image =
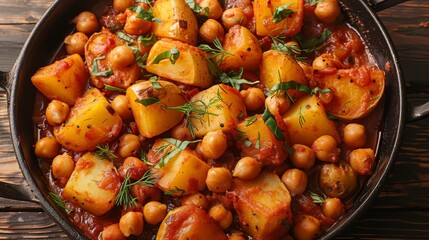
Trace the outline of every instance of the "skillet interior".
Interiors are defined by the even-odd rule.
[[[31,83],[30,78],[37,69],[50,63],[58,48],[66,35],[73,31],[73,26],[68,22],[81,11],[91,9],[98,0],[77,1],[73,0],[62,0],[56,2],[48,11],[36,26],[25,45],[17,61],[15,68],[12,73],[12,77],[9,113],[10,117],[11,131],[17,157],[22,171],[40,202],[47,212],[53,217],[72,239],[80,239],[85,238],[82,232],[73,226],[66,216],[48,196],[49,191],[42,177],[33,149],[33,143],[34,129],[31,121],[36,90]],[[323,238],[330,239],[344,229],[345,224],[355,220],[361,214],[371,198],[375,198],[381,187],[380,183],[385,179],[387,171],[392,164],[394,158],[397,154],[404,123],[404,102],[400,70],[390,41],[383,27],[379,24],[377,16],[364,4],[363,0],[356,1],[340,0],[342,6],[352,26],[356,28],[365,40],[368,47],[378,63],[380,68],[384,69],[386,62],[390,63],[390,69],[386,74],[385,105],[384,120],[381,127],[382,131],[380,142],[377,152],[378,166],[355,202],[353,208],[335,224]],[[112,1],[102,1],[108,4]]]

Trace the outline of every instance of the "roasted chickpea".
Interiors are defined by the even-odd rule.
[[[237,163],[234,169],[234,171],[233,176],[245,180],[249,180],[254,178],[258,176],[261,170],[261,165],[255,158],[249,157],[242,157]]]
[[[343,130],[344,139],[344,143],[349,147],[353,149],[361,147],[365,145],[367,136],[366,135],[366,129],[363,125],[354,123],[353,123],[346,125]]]
[[[119,142],[118,153],[120,157],[125,158],[131,156],[135,156],[139,153],[140,145],[140,139],[137,135],[131,134],[124,134],[119,138]]]
[[[85,12],[82,12],[71,21],[76,25],[76,30],[83,33],[87,35],[90,35],[99,29],[99,24],[96,16],[94,13],[87,11],[83,11]]]
[[[367,175],[371,174],[373,165],[375,161],[374,151],[373,150],[369,148],[364,148],[366,149],[356,149],[351,152],[349,156],[349,161],[350,165],[354,171],[360,175]]]
[[[201,8],[209,8],[209,16],[207,16],[211,19],[217,19],[221,17],[222,15],[223,10],[218,0],[198,0],[196,1]],[[203,15],[206,14],[205,12],[201,14]]]
[[[236,25],[246,25],[247,21],[247,19],[243,10],[241,9],[243,8],[231,8],[225,10],[222,15],[222,23],[225,28],[228,29]]]
[[[291,105],[290,102],[285,96],[281,95],[271,95],[265,99],[265,104],[266,106],[272,114],[278,114],[282,115],[284,113],[289,109]]]
[[[313,70],[322,70],[331,67],[336,67],[335,63],[334,62],[328,55],[324,54],[314,59],[313,64],[312,63]]]
[[[172,138],[177,139],[181,141],[185,141],[187,140],[189,141],[193,139],[190,131],[188,127],[183,124],[178,124],[180,125],[176,125],[171,131],[171,134]]]
[[[87,44],[88,38],[84,33],[80,32],[77,32],[73,34],[68,36],[64,39],[65,46],[66,48],[67,54],[71,55],[74,54],[84,55],[85,46],[86,42]]]
[[[132,35],[141,35],[149,31],[152,25],[153,24],[149,21],[137,17],[138,14],[129,10],[126,11],[127,17],[126,22],[124,28],[125,32]]]
[[[345,211],[345,207],[341,200],[337,198],[326,198],[322,204],[321,206],[322,208],[323,214],[328,217],[336,220],[337,219],[344,215]]]
[[[128,173],[130,179],[135,180],[137,180],[143,177],[143,176],[149,169],[148,165],[147,165],[141,160],[139,158],[130,156],[125,159],[122,165],[119,169],[119,173],[122,178],[125,179]]]
[[[328,24],[333,23],[337,18],[340,14],[340,7],[337,0],[326,0],[322,1],[317,4],[314,12],[317,18],[321,21]]]
[[[198,193],[196,193],[191,195],[185,196],[182,198],[181,205],[194,205],[201,208],[202,209],[206,209],[208,206],[208,201],[204,194]]]
[[[117,223],[115,224],[110,225],[103,230],[102,235],[102,240],[125,240],[126,238],[119,228],[119,224]]]
[[[228,235],[228,240],[245,240],[248,238],[246,238],[242,235],[236,234],[232,233],[234,234]]]
[[[35,153],[38,157],[45,158],[54,158],[58,153],[60,149],[60,146],[55,137],[51,136],[47,136],[47,137],[42,138],[37,141],[35,147]]]
[[[226,168],[222,167],[215,167],[210,169],[209,170],[207,174],[206,183],[206,184],[209,190],[213,192],[220,193],[224,192],[230,189],[232,180],[232,176],[230,171]]]
[[[118,95],[112,100],[111,105],[111,106],[114,110],[122,119],[127,120],[131,119],[133,116],[133,114],[127,98],[125,95]]]
[[[137,236],[141,234],[142,234],[144,225],[143,217],[143,213],[141,212],[134,212],[130,211],[132,212],[128,212],[121,217],[119,223],[119,227],[121,231],[124,235],[126,237],[130,237],[128,236],[133,235]]]
[[[340,151],[338,147],[337,149],[337,143],[335,139],[332,136],[328,135],[323,135],[315,140],[312,145],[312,147],[311,147],[314,152],[317,159],[324,162],[338,162],[339,160],[339,153]]]
[[[324,194],[325,194],[329,197],[345,198],[355,193],[355,192],[358,187],[358,179],[356,175],[353,170],[347,162],[341,161],[337,164],[330,163],[328,164],[323,164],[320,170],[319,179],[319,185]]]
[[[60,177],[68,178],[71,176],[73,171],[74,171],[75,163],[71,156],[66,153],[61,154],[63,155],[58,155],[53,159],[52,166],[52,173],[55,178],[62,178]]]
[[[149,201],[160,201],[162,192],[158,189],[159,188],[146,186],[142,185],[136,184],[131,187],[131,195],[137,199],[139,203],[143,204]]]
[[[113,7],[116,11],[123,12],[130,7],[132,7],[134,4],[134,0],[113,0]]]
[[[292,196],[302,193],[306,190],[308,181],[307,178],[307,174],[301,170],[296,168],[292,169],[289,169],[284,172],[281,178],[281,179],[285,184],[291,195]]]
[[[231,211],[227,210],[224,206],[220,205],[216,205],[212,207],[211,207],[209,211],[209,215],[222,229],[226,229],[227,228],[231,225],[233,218]]]
[[[224,30],[221,24],[217,21],[212,19],[209,19],[203,23],[199,30],[199,33],[202,39],[207,42],[211,43],[217,38],[222,42],[223,42],[225,35]]]
[[[302,168],[307,169],[311,168],[315,163],[315,154],[312,149],[305,145],[299,144],[294,144],[292,147],[292,155],[290,156],[290,160],[293,165],[298,168]]]
[[[321,229],[321,225],[319,220],[312,216],[305,214],[301,214],[296,217],[294,222],[293,229],[292,229],[295,239],[300,240],[308,240],[315,239]]]
[[[203,154],[206,158],[217,159],[222,156],[225,151],[227,148],[227,141],[226,136],[223,132],[222,130],[217,130],[215,131],[211,131],[209,132],[203,137],[201,147],[203,148],[201,149]]]
[[[52,100],[48,105],[45,112],[47,121],[50,125],[55,126],[61,124],[66,120],[68,115],[70,111],[69,105],[65,103],[57,100]]]
[[[135,59],[134,52],[128,46],[122,45],[123,46],[118,46],[113,49],[109,54],[109,61],[114,67],[119,68],[123,68],[128,66],[133,63]]]
[[[253,111],[259,109],[264,106],[265,99],[265,95],[263,91],[259,88],[253,87],[247,89],[240,92],[241,96],[243,97],[246,108]]]
[[[167,207],[166,205],[156,201],[152,201],[145,204],[143,210],[144,219],[146,223],[153,225],[155,225],[161,222],[165,217],[167,213]]]

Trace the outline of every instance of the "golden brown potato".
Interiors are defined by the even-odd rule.
[[[236,70],[242,67],[246,70],[250,70],[253,71],[258,68],[260,61],[261,61],[262,51],[257,38],[253,34],[251,31],[244,27],[239,25],[235,25],[235,26],[231,28],[225,36],[225,40],[223,46],[224,50],[232,54],[227,56],[223,61],[219,67],[223,70]]]
[[[223,240],[227,240],[228,238],[223,232],[223,231],[210,217],[205,211],[193,205],[186,205],[175,209],[169,212],[161,224],[158,231],[156,238],[157,240],[176,239],[188,239],[203,240],[210,239]]]
[[[290,144],[303,144],[310,147],[314,141],[319,137],[323,135],[329,135],[335,138],[338,144],[341,140],[334,123],[326,117],[326,113],[322,105],[315,95],[311,96],[306,96],[301,98],[295,103],[292,106],[283,116],[283,118],[286,124],[290,139]]]
[[[70,150],[77,151],[85,151],[95,149],[96,145],[106,143],[118,136],[122,127],[122,120],[120,116],[114,112],[109,103],[100,91],[94,88],[89,91],[81,98],[77,100],[75,105],[72,107],[66,123],[54,129],[54,134],[58,142],[64,147]]]
[[[365,67],[357,67],[359,68],[346,69],[342,69],[333,74],[322,75],[315,77],[319,88],[330,88],[334,96],[332,100],[328,103],[325,106],[326,111],[339,118],[347,120],[351,120],[361,118],[370,113],[375,107],[383,95],[385,84],[385,79],[384,72],[380,70],[370,70]]]
[[[173,107],[182,105],[186,103],[186,100],[185,96],[179,88],[172,83],[165,81],[157,81],[162,88],[160,89],[154,89],[150,81],[143,81],[133,85],[127,89],[126,95],[130,103],[131,108],[140,133],[143,136],[149,138],[156,136],[172,128],[180,122],[184,115],[183,113],[178,111],[165,109],[165,107]],[[140,101],[146,101],[152,99],[158,102],[149,105],[141,103]]]
[[[286,235],[289,230],[288,226],[292,224],[291,196],[283,183],[276,174],[269,172],[262,172],[259,176],[252,180],[241,180],[237,178],[234,179],[230,193],[233,198],[233,203],[239,219],[240,224],[244,231],[252,237],[256,239],[278,239],[282,236]]]
[[[346,161],[341,161],[337,164],[330,163],[328,164],[323,164],[320,170],[319,179],[319,185],[324,194],[330,197],[334,197],[342,199],[346,198],[354,194],[357,189],[359,184],[357,176],[351,167]]]
[[[112,161],[101,159],[93,153],[87,153],[80,158],[77,162],[74,170],[62,194],[63,198],[81,207],[85,210],[96,216],[101,216],[110,210],[115,204],[115,198],[119,191],[121,184],[120,178],[116,171]]]
[[[165,38],[156,42],[150,51],[148,56],[146,70],[157,75],[179,82],[189,85],[207,88],[213,84],[213,79],[208,67],[206,54],[201,50],[193,46],[177,41]],[[157,63],[154,61],[158,56],[164,52],[173,50],[172,49],[178,50],[179,56],[177,60],[174,64],[168,59],[164,59]]]
[[[262,36],[266,36],[270,35],[274,36],[279,35],[286,36],[290,37],[296,35],[300,31],[303,24],[304,10],[304,0],[275,0],[271,1],[263,0],[254,0],[254,11],[256,23],[256,31],[257,35]],[[288,16],[283,19],[280,18],[278,22],[274,23],[274,14],[277,8],[287,5],[290,5],[286,8],[293,11],[293,14]]]
[[[32,76],[31,80],[35,87],[46,97],[51,100],[58,100],[66,103],[71,106],[74,105],[77,98],[82,96],[88,76],[83,60],[79,54],[74,54],[65,58],[55,62],[50,65],[41,68]]]
[[[159,19],[162,23],[153,22],[152,29],[157,38],[169,38],[181,41],[188,44],[193,45],[197,45],[198,29],[198,23],[196,17],[194,13],[189,7],[184,0],[157,0],[153,7],[153,16]]]

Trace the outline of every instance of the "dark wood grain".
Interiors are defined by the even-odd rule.
[[[429,119],[407,124],[400,153],[379,196],[374,201],[369,209],[342,235],[339,239],[429,239]],[[429,77],[429,0],[412,0],[378,13],[392,38],[399,56],[407,84],[411,86],[416,86],[415,81],[419,81],[420,86],[409,89],[410,101],[416,104],[429,100]],[[34,0],[12,1],[0,0],[0,71],[10,71],[21,48],[34,25],[54,0]],[[9,200],[0,198],[0,239],[23,239],[27,238],[46,239],[63,239],[67,238],[60,228],[56,226],[40,206],[36,204]],[[20,183],[24,181],[12,150],[6,107],[6,93],[0,93],[0,180],[15,183]]]

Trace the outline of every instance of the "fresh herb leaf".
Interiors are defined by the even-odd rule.
[[[276,23],[277,23],[288,17],[288,16],[293,14],[295,12],[292,10],[287,8],[292,4],[285,4],[287,5],[280,6],[275,9],[273,16],[273,22]]]
[[[105,83],[104,89],[110,91],[124,92],[125,94],[126,90],[125,89],[116,87],[106,84]]]
[[[108,70],[104,71],[99,71],[98,61],[101,60],[105,59],[105,56],[101,56],[93,59],[91,73],[92,71],[92,75],[97,77],[98,76],[102,76],[106,77],[112,75],[113,75],[113,71],[109,68]]]
[[[293,80],[290,81],[286,82],[281,82],[273,86],[271,89],[272,94],[276,94],[277,90],[278,91],[297,90],[305,93],[311,95],[313,95],[317,93],[321,93],[323,94],[331,92],[331,89],[322,89],[318,87],[314,88],[315,89],[310,89],[307,85],[299,83]]]
[[[327,112],[326,111],[326,115],[329,120],[334,121],[338,121],[341,120],[337,117]]]
[[[270,129],[277,139],[282,141],[286,139],[284,134],[283,132],[278,125],[276,120],[275,119],[275,118],[269,110],[270,109],[266,108],[262,116],[263,119],[265,123]]]
[[[160,24],[162,24],[162,21],[161,23],[160,19],[154,17],[153,14],[153,10],[151,5],[149,3],[150,9],[148,10],[145,9],[140,6],[136,6],[129,8],[132,11],[137,13],[137,16],[135,17],[142,19],[152,22],[156,22]]]
[[[148,161],[147,156],[147,155],[146,151],[142,148],[140,154],[140,160],[146,164],[150,166],[154,166],[153,165],[152,163]]]
[[[309,53],[311,53],[315,51],[321,47],[320,45],[328,39],[328,37],[333,33],[328,29],[327,29],[319,36],[318,36],[305,40],[303,40],[301,35],[299,35],[296,37],[295,38],[298,42],[300,45],[302,49],[302,52]]]
[[[380,95],[378,95],[371,97],[367,102],[367,103],[371,103],[371,102],[376,100],[380,98]]]
[[[244,79],[242,78],[243,70],[244,72],[243,68],[239,68],[241,69],[237,72],[233,71],[228,72],[230,73],[221,72],[219,78],[221,82],[227,84],[231,84],[235,89],[240,90],[242,84],[254,85],[259,83],[259,81],[252,82]]]
[[[138,48],[134,46],[129,46],[130,48],[134,53],[135,57],[135,61],[138,66],[142,68],[146,67],[145,66],[144,62],[147,60],[147,53],[146,53],[143,55],[141,55],[139,48]]]
[[[312,89],[310,93],[310,95],[313,95],[319,93],[325,94],[331,92],[332,90],[328,88],[326,89],[324,89],[317,87],[313,89]]]
[[[260,136],[261,138],[260,133],[258,130],[258,135],[257,139],[255,143],[255,148],[259,150],[260,148]]]
[[[302,113],[302,106],[301,106],[298,113],[299,117],[299,123],[301,128],[302,128],[304,123],[306,122],[304,117]]]
[[[115,25],[113,26],[109,26],[108,29],[112,31],[118,30],[123,28],[123,26],[119,25]]]
[[[180,56],[180,51],[175,48],[172,49],[167,51],[165,51],[161,53],[153,60],[153,64],[159,64],[159,62],[165,59],[171,60],[170,61],[171,64],[175,64],[178,59]]]
[[[246,147],[250,147],[252,144],[252,142],[247,138],[249,137],[247,137],[245,132],[237,128],[233,128],[239,133],[234,137],[234,140],[239,140],[243,141],[243,142]]]
[[[289,155],[289,156],[293,155],[294,151],[290,146],[288,142],[284,142],[284,144],[285,148]]]
[[[62,197],[60,197],[53,192],[49,192],[49,195],[52,200],[62,209],[68,214],[69,214],[73,211],[69,209],[65,206],[65,204],[61,198]]]
[[[164,165],[168,163],[168,161],[181,151],[185,150],[188,145],[194,143],[200,142],[202,140],[188,141],[182,141],[172,138],[164,138],[163,140],[175,146],[176,147],[175,149],[171,151],[167,151],[167,153],[161,158],[159,162],[155,167],[156,168],[162,168]],[[159,152],[165,151],[170,145],[165,145],[164,144],[165,148],[161,150],[157,149],[156,151]]]
[[[115,202],[117,206],[123,206],[124,209],[137,205],[136,200],[136,198],[132,197],[132,196],[130,192],[130,188],[134,185],[138,184],[143,186],[152,187],[153,187],[156,182],[158,179],[152,175],[151,171],[146,171],[140,179],[134,182],[131,182],[130,175],[131,174],[127,173],[125,178],[121,185],[119,192],[115,199]]]
[[[257,116],[255,115],[253,116],[252,116],[246,119],[245,122],[245,126],[247,127],[251,125],[255,122],[257,121]]]
[[[310,192],[310,195],[314,203],[318,204],[322,204],[324,202],[324,198],[320,196],[316,193],[312,192]]]
[[[155,36],[152,32],[150,36],[140,36],[138,37],[138,41],[142,43],[145,46],[150,46],[152,45],[158,40],[156,36]]]
[[[110,149],[109,145],[107,144],[103,145],[98,145],[96,146],[97,150],[95,154],[97,156],[103,159],[107,159],[112,160],[116,159],[117,157]]]
[[[325,1],[323,0],[313,0],[310,2],[310,6],[313,6],[319,3]]]
[[[197,4],[196,4],[194,0],[185,0],[187,4],[195,13],[199,14],[204,13],[205,18],[206,17],[209,17],[209,9],[208,7],[202,8]]]
[[[178,194],[183,195],[185,192],[185,190],[181,189],[176,186],[175,185],[175,189],[169,190],[163,193],[166,195],[176,195]]]
[[[158,90],[163,88],[159,83],[157,80],[158,80],[157,76],[154,76],[150,78],[149,81],[151,82],[153,89]]]
[[[212,48],[210,45],[204,44],[199,45],[198,48],[204,51],[210,55],[211,59],[216,59],[215,63],[221,64],[228,56],[234,56],[234,54],[225,50],[224,49],[219,39],[217,37],[213,40],[213,44],[215,48]]]
[[[131,44],[134,43],[134,39],[129,36],[126,34],[122,32],[118,32],[116,33],[119,38],[127,42],[127,44]]]
[[[142,99],[138,101],[138,102],[142,104],[146,107],[147,107],[153,104],[158,103],[161,101],[158,98],[154,97],[149,97],[151,98]]]

